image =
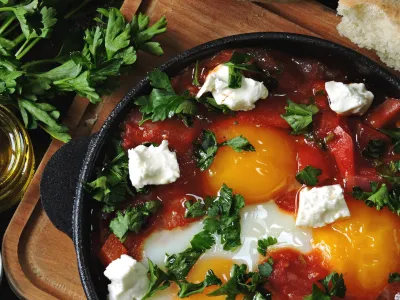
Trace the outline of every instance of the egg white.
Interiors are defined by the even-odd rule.
[[[312,229],[295,227],[295,219],[293,215],[283,211],[276,205],[274,201],[270,201],[265,203],[245,206],[241,211],[241,237],[242,245],[235,252],[223,250],[219,235],[215,235],[216,244],[202,256],[199,260],[215,257],[227,258],[238,264],[243,263],[247,264],[249,271],[255,271],[259,262],[263,259],[257,251],[257,244],[258,240],[269,236],[277,238],[278,244],[273,247],[290,247],[298,249],[301,253],[307,253],[312,250],[311,240],[312,238]],[[155,232],[145,241],[143,249],[144,264],[147,265],[147,258],[149,258],[161,268],[165,268],[165,260],[166,254],[170,255],[181,252],[190,247],[190,241],[194,235],[201,231],[203,227],[202,221],[197,221],[182,227],[176,228],[172,230],[163,230]]]

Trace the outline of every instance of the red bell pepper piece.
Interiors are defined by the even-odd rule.
[[[365,119],[365,123],[370,126],[374,128],[382,128],[392,124],[400,120],[400,99],[389,98],[383,103],[377,107],[373,109],[369,115]]]

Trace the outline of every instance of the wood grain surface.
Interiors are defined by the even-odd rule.
[[[361,50],[344,38],[340,37],[335,28],[340,19],[334,12],[313,1],[306,1],[299,4],[257,4],[249,2],[230,0],[156,0],[150,1],[126,0],[121,9],[128,19],[138,10],[148,14],[153,21],[165,14],[168,21],[168,32],[158,38],[165,52],[162,57],[154,57],[141,53],[132,75],[123,77],[120,89],[108,97],[104,97],[102,104],[92,105],[85,99],[76,97],[64,121],[72,130],[72,137],[84,136],[98,131],[107,116],[128,90],[149,71],[172,56],[182,51],[211,40],[234,34],[264,31],[293,32],[323,37],[355,49],[377,61],[378,59],[372,52]],[[71,240],[53,226],[45,214],[40,204],[39,187],[42,172],[50,157],[62,144],[57,141],[53,141],[39,166],[31,184],[15,214],[6,232],[3,243],[3,251],[4,267],[13,290],[22,298],[31,299],[85,299],[78,273],[74,248]],[[87,124],[86,119],[98,118],[93,126]]]

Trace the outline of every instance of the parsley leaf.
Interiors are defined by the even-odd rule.
[[[261,255],[266,256],[267,250],[268,247],[273,245],[277,243],[278,242],[276,238],[271,236],[264,239],[258,240],[258,245],[257,250]]]
[[[323,279],[318,282],[322,284],[323,288],[322,290],[314,283],[313,286],[312,294],[306,297],[305,299],[315,300],[324,299],[330,300],[333,295],[340,298],[345,298],[346,288],[344,281],[343,276],[344,275],[333,272],[327,276]]]
[[[387,129],[379,129],[379,131],[380,131],[391,137],[394,144],[394,146],[393,148],[395,153],[400,153],[400,128],[396,128],[394,129],[389,130]]]
[[[309,165],[302,170],[296,174],[296,179],[299,183],[304,184],[308,186],[315,186],[318,182],[318,176],[322,175],[322,170],[318,168],[315,168]]]
[[[236,137],[218,144],[215,135],[212,131],[208,130],[203,130],[201,137],[201,143],[197,144],[194,144],[195,148],[195,154],[196,164],[199,169],[203,171],[209,168],[213,161],[219,148],[223,146],[228,146],[237,152],[248,151],[255,151],[254,147],[245,137],[241,136]]]
[[[178,297],[183,298],[189,297],[190,296],[194,294],[202,293],[206,287],[214,285],[221,285],[222,283],[220,279],[216,276],[212,270],[208,270],[204,281],[199,283],[192,283],[188,282],[185,280],[180,281],[176,281],[176,282],[180,289],[178,293]]]
[[[142,299],[143,300],[147,299],[151,297],[158,291],[164,290],[170,286],[169,278],[167,274],[160,269],[157,265],[154,265],[152,261],[148,258],[149,270],[150,278],[150,282],[148,290],[146,294]]]
[[[169,79],[168,75],[156,68],[154,71],[150,72],[148,76],[150,81],[150,83],[153,88],[149,96],[142,96],[136,99],[135,104],[139,106],[142,113],[142,119],[140,125],[149,120],[153,122],[162,121],[168,118],[171,118],[176,115],[182,119],[186,125],[190,125],[193,117],[197,110],[195,102],[188,92],[181,95],[175,93]]]
[[[224,105],[219,105],[215,100],[213,97],[201,97],[195,99],[200,103],[201,103],[210,111],[214,111],[220,113],[232,115],[234,115],[234,111],[231,110],[228,106]]]
[[[192,200],[189,200],[184,203],[186,209],[185,214],[185,218],[192,218],[201,217],[206,215],[206,209],[204,204],[200,201],[193,202]]]
[[[298,104],[288,99],[288,106],[285,107],[286,113],[280,116],[287,121],[286,122],[291,126],[292,130],[293,128],[292,134],[300,134],[306,132],[307,127],[312,123],[312,117],[317,114],[319,110],[316,106],[312,104],[308,105],[302,104]]]
[[[203,230],[195,235],[190,242],[193,249],[203,252],[210,249],[215,244],[215,240],[211,233]]]
[[[128,231],[131,231],[137,233],[145,226],[147,222],[149,217],[159,210],[158,209],[161,207],[161,201],[153,200],[136,206],[126,209],[124,213],[120,211],[117,212],[117,216],[110,222],[110,228],[113,233],[123,242],[126,238]]]
[[[386,146],[384,140],[376,139],[374,139],[369,141],[366,147],[362,152],[362,155],[367,158],[377,159],[383,156]]]
[[[400,282],[400,273],[389,273],[388,279],[388,283],[399,282]]]
[[[263,288],[263,286],[266,282],[267,278],[262,276],[260,272],[246,272],[247,268],[245,264],[239,265],[241,266],[235,264],[232,268],[231,272],[231,276],[229,280],[218,289],[208,294],[208,296],[218,296],[225,295],[228,297],[225,299],[236,299],[236,296],[242,294],[245,296],[245,299],[270,299],[271,295],[268,291]],[[253,298],[257,295],[258,298]]]
[[[233,89],[240,88],[242,83],[242,79],[243,77],[241,71],[243,70],[255,72],[260,72],[259,68],[254,64],[250,63],[252,56],[245,53],[241,53],[234,50],[230,59],[227,63],[224,63],[225,66],[228,66],[229,70],[228,86]]]
[[[394,173],[399,172],[400,172],[400,160],[396,160],[398,161],[392,161],[389,163],[389,167],[390,171]]]

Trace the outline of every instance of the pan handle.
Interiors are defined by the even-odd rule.
[[[90,142],[97,135],[93,135],[88,137],[84,137],[71,141],[64,145],[51,157],[44,170],[40,184],[40,193],[42,205],[47,215],[56,228],[67,234],[72,239],[72,218],[75,195],[80,172],[83,165]]]

